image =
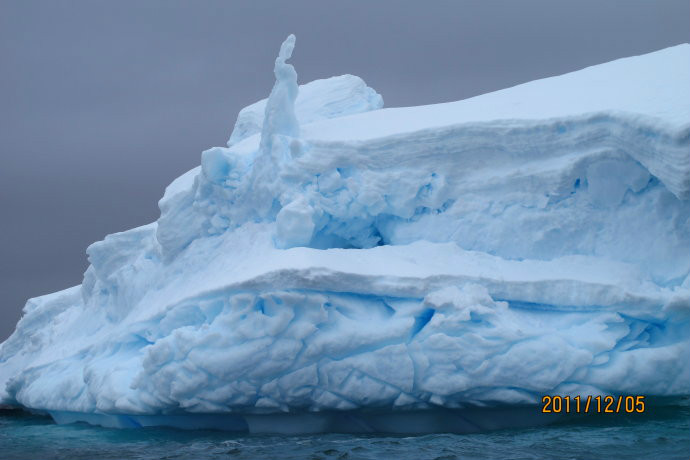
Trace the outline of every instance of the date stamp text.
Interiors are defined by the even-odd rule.
[[[542,397],[542,413],[590,413],[594,414],[617,413],[645,413],[645,396],[639,396],[624,395],[614,396],[575,396],[546,395]]]

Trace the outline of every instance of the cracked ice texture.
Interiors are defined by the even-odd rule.
[[[178,178],[165,190],[158,222],[107,237],[87,248],[90,265],[80,286],[29,301],[15,333],[0,347],[0,402],[53,412],[59,420],[67,413],[139,415],[193,413],[267,414],[369,408],[400,410],[537,402],[542,394],[637,393],[651,395],[690,394],[690,257],[690,45],[682,45],[642,56],[623,59],[453,103],[383,110],[381,97],[356,76],[335,77],[298,86],[295,69],[287,62],[294,48],[293,35],[284,42],[275,65],[276,82],[270,97],[241,111],[227,146],[203,151],[201,165]]]

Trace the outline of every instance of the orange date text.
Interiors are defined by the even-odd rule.
[[[645,396],[639,396],[624,395],[614,396],[573,396],[547,395],[542,397],[542,413],[594,413],[598,414],[617,413],[645,413]]]

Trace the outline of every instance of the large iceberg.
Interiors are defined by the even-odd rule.
[[[49,413],[59,422],[85,421],[110,426],[170,425],[256,431],[469,431],[536,421],[542,395],[690,395],[690,45],[684,44],[642,56],[627,58],[457,102],[417,107],[383,109],[382,97],[357,77],[345,75],[298,86],[296,70],[288,62],[296,41],[290,35],[275,62],[276,83],[268,99],[242,109],[227,146],[203,151],[201,165],[173,181],[160,201],[159,221],[107,237],[87,248],[90,265],[80,286],[29,300],[13,335],[0,346],[0,404]]]

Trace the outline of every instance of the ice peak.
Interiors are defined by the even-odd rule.
[[[282,44],[275,62],[274,71],[276,81],[267,102],[261,136],[261,151],[269,153],[272,147],[274,135],[283,135],[296,138],[299,134],[299,125],[295,112],[295,102],[298,93],[297,74],[293,66],[285,61],[290,58],[294,49],[296,37],[291,33]]]
[[[276,78],[278,78],[278,72],[279,66],[284,66],[286,60],[291,58],[292,53],[294,49],[296,38],[294,34],[290,34],[284,41],[281,45],[278,57],[276,59],[276,67],[275,65]]]

